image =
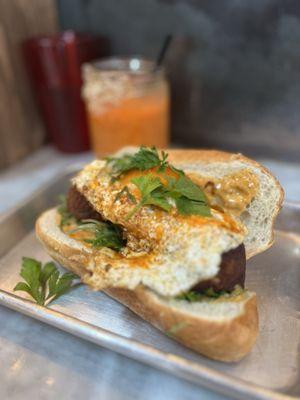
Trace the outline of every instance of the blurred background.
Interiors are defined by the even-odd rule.
[[[224,2],[204,0],[12,0],[0,0],[0,168],[5,168],[36,151],[49,142],[65,153],[87,151],[91,145],[98,156],[116,147],[137,142],[148,145],[153,137],[153,144],[191,147],[211,147],[241,152],[254,157],[300,162],[300,58],[299,54],[300,32],[300,3],[296,0],[228,0]],[[160,66],[161,75],[155,67],[167,35],[173,35]],[[92,60],[118,56],[119,64],[94,64]],[[120,66],[120,57],[134,59],[133,63]],[[144,64],[144,59],[152,60],[152,64]],[[81,36],[73,32],[90,34],[90,36]],[[138,72],[138,80],[131,76]]]

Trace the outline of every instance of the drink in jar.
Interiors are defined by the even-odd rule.
[[[128,59],[112,58],[90,64],[84,65],[83,72],[84,83],[83,94],[87,110],[92,146],[96,155],[101,156],[108,154],[128,145],[139,145],[163,147],[167,147],[169,140],[169,88],[162,68],[155,69],[153,62],[137,58]]]

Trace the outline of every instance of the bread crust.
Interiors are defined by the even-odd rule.
[[[229,362],[238,361],[248,354],[255,342],[258,334],[258,316],[256,300],[256,296],[254,293],[244,305],[244,312],[240,315],[232,319],[224,321],[216,321],[198,317],[181,311],[159,302],[154,294],[145,288],[139,288],[134,291],[130,291],[126,289],[112,288],[104,291],[111,297],[119,301],[141,317],[185,346],[205,356],[215,360]]]
[[[279,194],[272,218],[271,224],[270,241],[263,246],[257,248],[253,251],[247,253],[247,260],[271,247],[274,241],[274,227],[276,218],[282,207],[284,196],[284,191],[279,182],[270,171],[259,163],[247,157],[240,153],[231,153],[222,151],[214,150],[192,149],[166,149],[169,155],[168,159],[171,163],[182,164],[192,164],[200,161],[201,163],[222,162],[229,163],[235,161],[240,161],[251,165],[257,168],[262,172],[266,174],[269,178],[273,180],[279,192]]]
[[[162,331],[167,333],[179,342],[195,351],[213,359],[228,362],[237,361],[244,357],[251,349],[255,342],[258,332],[258,317],[255,293],[244,301],[242,313],[232,319],[216,320],[204,318],[171,307],[163,302],[151,291],[142,286],[133,291],[125,289],[113,288],[105,290],[107,294],[122,303],[138,315]],[[47,228],[44,219],[45,213],[38,218],[36,225],[36,233],[49,255],[66,268],[77,274],[84,280],[89,274],[87,267],[93,259],[95,251],[86,246],[81,249],[74,247],[66,234],[63,241],[61,236],[56,238]]]

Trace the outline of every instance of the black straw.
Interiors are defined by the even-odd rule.
[[[169,34],[165,37],[165,39],[158,55],[157,60],[156,58],[155,69],[156,69],[163,63],[166,53],[169,47],[173,37],[171,36],[173,35]]]

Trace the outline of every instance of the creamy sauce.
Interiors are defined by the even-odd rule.
[[[200,177],[197,175],[192,173],[188,175],[195,183],[202,187],[207,197],[210,206],[232,214],[236,216],[241,215],[246,208],[251,202],[256,195],[259,188],[259,183],[255,174],[247,169],[243,169],[232,174],[227,175],[222,178],[218,179],[210,177]]]
[[[210,218],[209,220],[209,224],[225,228],[235,233],[240,233],[243,231],[243,227],[235,220],[231,217],[226,215],[227,214],[221,213],[223,214],[219,214],[219,219],[215,218]],[[208,223],[208,221],[207,217],[204,217],[195,215],[187,216],[183,216],[178,214],[176,217],[178,221],[183,220],[191,226],[196,226],[203,225]]]

